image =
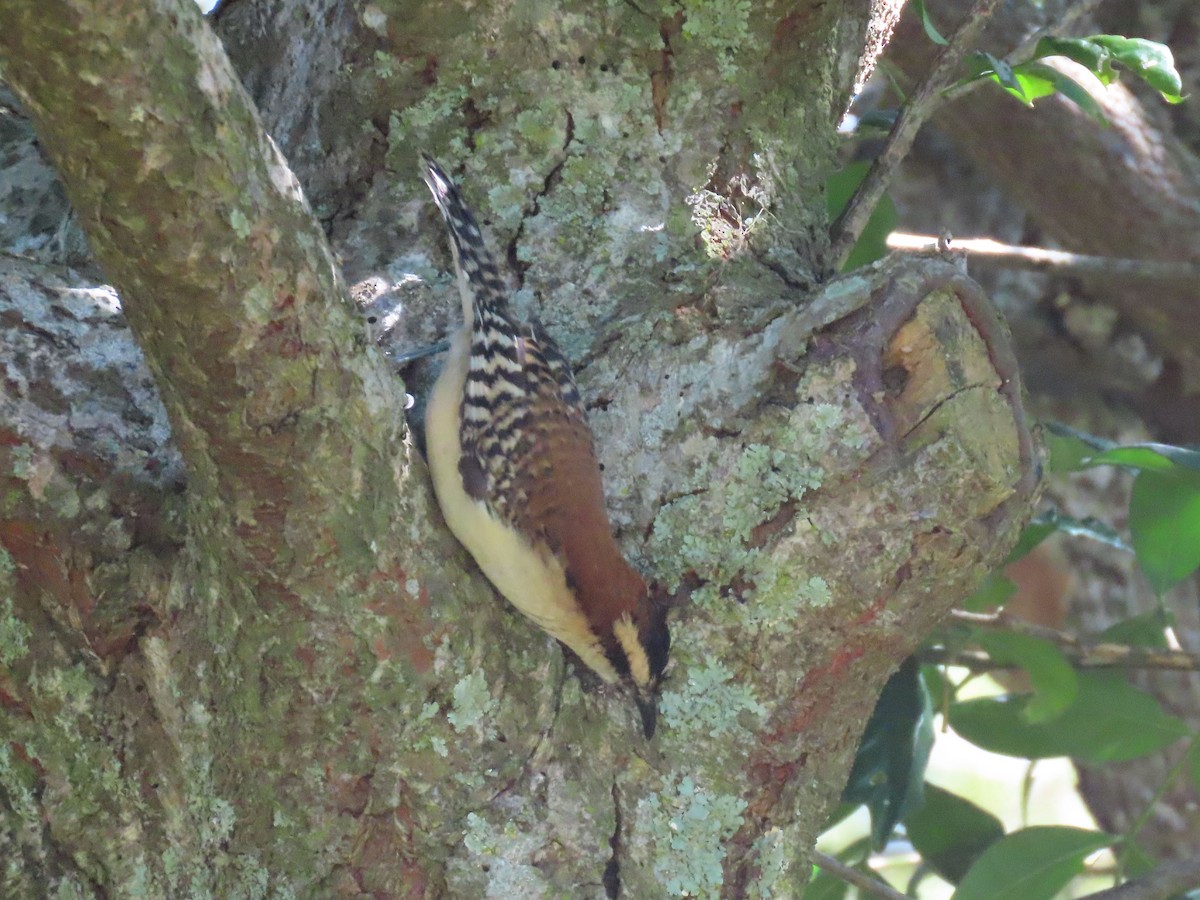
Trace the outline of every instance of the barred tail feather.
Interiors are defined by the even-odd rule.
[[[450,242],[459,274],[466,321],[476,320],[487,311],[502,313],[507,305],[506,288],[495,262],[486,246],[479,226],[457,187],[441,166],[430,155],[422,154],[424,169],[423,176],[446,223],[451,238]]]

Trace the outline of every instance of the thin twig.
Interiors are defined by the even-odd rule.
[[[1053,21],[1040,28],[1036,29],[1014,50],[1005,57],[1005,61],[1011,65],[1016,65],[1027,60],[1032,54],[1038,42],[1044,37],[1051,35],[1062,35],[1068,33],[1078,20],[1091,13],[1100,4],[1101,0],[1078,0]],[[991,80],[986,78],[979,78],[953,86],[941,94],[942,103],[951,103]]]
[[[893,126],[883,149],[848,204],[831,229],[831,251],[835,267],[840,270],[862,233],[871,215],[887,188],[896,169],[908,153],[919,129],[941,103],[940,93],[956,75],[961,59],[977,38],[1000,0],[976,0],[935,61],[932,69],[910,97]]]
[[[951,619],[956,622],[977,627],[1001,629],[1042,639],[1054,644],[1071,660],[1082,667],[1095,668],[1148,668],[1181,671],[1200,671],[1200,656],[1180,650],[1136,646],[1093,640],[1025,621],[1002,613],[975,613],[962,610],[952,610]]]
[[[1200,671],[1200,657],[1180,651],[1158,650],[1147,652],[1148,648],[1104,643],[1099,645],[1059,646],[1064,655],[1075,667],[1083,669],[1126,669],[1180,671]],[[984,673],[1014,669],[1014,665],[998,662],[984,652],[967,650],[953,651],[943,647],[931,647],[918,652],[921,662],[959,667],[975,673]]]
[[[1193,888],[1200,887],[1200,857],[1162,864],[1146,874],[1116,887],[1086,895],[1080,900],[1166,900]]]
[[[1118,277],[1160,281],[1200,282],[1200,262],[1117,258],[1079,254],[1062,251],[1005,244],[987,238],[955,239],[949,240],[932,236],[894,232],[887,237],[888,247],[900,251],[931,255],[964,254],[973,260],[998,262],[1018,268],[1049,272],[1062,275]]]
[[[812,854],[812,861],[838,878],[873,896],[889,900],[912,900],[906,895],[896,890],[881,880],[871,877],[831,856],[814,850]]]
[[[1153,795],[1146,804],[1141,813],[1124,834],[1124,842],[1116,860],[1120,871],[1125,871],[1137,837],[1150,821],[1156,812],[1161,809],[1160,802],[1168,791],[1190,767],[1193,752],[1200,741],[1200,736],[1193,736],[1186,749],[1174,763],[1159,783]]]

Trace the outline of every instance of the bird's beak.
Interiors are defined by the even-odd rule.
[[[634,699],[640,713],[644,735],[647,740],[652,739],[655,733],[658,713],[657,698],[652,695],[644,695],[641,691],[634,689]]]

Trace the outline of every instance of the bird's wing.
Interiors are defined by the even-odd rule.
[[[540,546],[557,558],[572,585],[595,598],[587,615],[597,623],[609,623],[629,610],[630,591],[624,581],[637,577],[624,561],[614,540],[607,515],[600,471],[579,393],[562,353],[538,326],[522,326],[515,338],[515,354],[520,370],[503,367],[500,378],[489,374],[493,416],[464,443],[464,458],[473,459],[484,484],[484,500],[493,513],[509,523],[536,547]]]

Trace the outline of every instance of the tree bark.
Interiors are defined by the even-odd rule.
[[[796,4],[784,13],[738,7],[734,18],[657,17],[633,5],[535,19],[507,7],[448,17],[423,4],[400,8],[227,4],[222,28],[246,16],[287,55],[261,52],[244,76],[312,190],[325,229],[315,220],[211,32],[186,0],[107,8],[82,0],[8,4],[0,30],[5,73],[55,167],[112,290],[37,260],[6,263],[0,332],[7,346],[0,468],[9,474],[0,514],[0,598],[0,841],[9,859],[0,887],[19,897],[49,888],[83,895],[518,896],[799,895],[807,878],[806,852],[839,792],[872,700],[890,670],[1007,549],[1029,512],[1038,472],[1004,328],[975,285],[941,262],[889,263],[825,284],[826,221],[820,186],[870,18],[865,4]],[[392,323],[407,339],[436,331],[454,302],[413,164],[418,145],[466,162],[468,189],[517,277],[517,304],[539,309],[576,360],[625,549],[675,602],[673,668],[655,744],[641,743],[627,699],[572,675],[561,653],[497,600],[441,526],[404,415],[404,390],[351,312],[325,232],[354,274],[417,272],[429,286]],[[249,24],[233,47],[254,51]]]

